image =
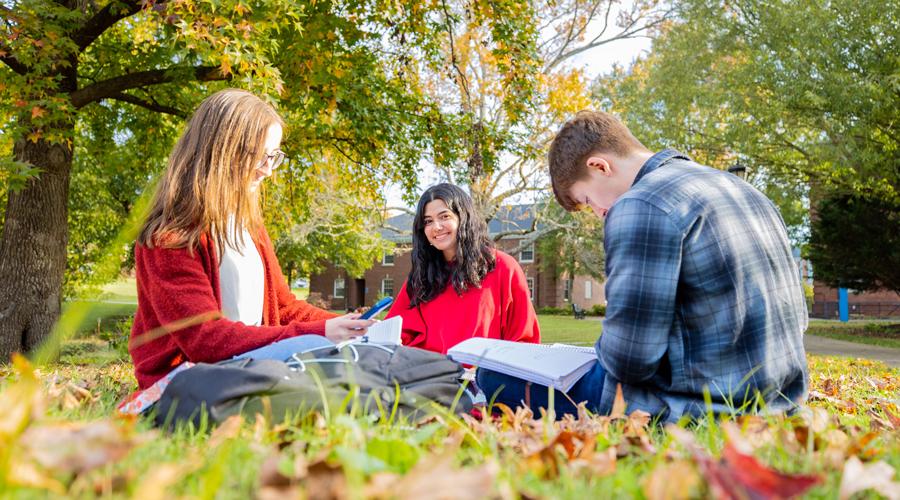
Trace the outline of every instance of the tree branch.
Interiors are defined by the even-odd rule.
[[[156,112],[168,114],[181,118],[187,118],[187,114],[179,109],[173,107],[157,104],[159,103],[144,100],[132,95],[123,93],[119,93],[110,97],[111,99],[132,104]]]
[[[146,71],[122,75],[91,84],[70,94],[71,101],[77,109],[106,98],[113,98],[125,91],[131,89],[172,82],[180,78],[199,81],[227,80],[231,77],[222,74],[218,66],[202,66],[194,67],[177,66],[166,68]]]
[[[4,45],[0,45],[0,60],[9,67],[15,72],[20,75],[25,75],[28,71],[28,67],[17,60],[14,56],[10,55],[10,49]]]
[[[83,51],[104,32],[121,19],[132,16],[141,10],[143,3],[139,0],[113,0],[91,18],[78,30],[71,37],[78,47],[80,53]]]

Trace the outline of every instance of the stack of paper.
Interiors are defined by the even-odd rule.
[[[514,342],[487,338],[473,338],[458,344],[449,350],[448,354],[454,361],[492,370],[546,386],[551,386],[565,393],[592,368],[597,361],[597,356],[594,348],[557,344],[535,344]]]
[[[368,328],[367,334],[363,337],[366,341],[376,343],[401,345],[402,341],[401,333],[402,327],[402,317],[396,316],[389,319],[377,322]]]

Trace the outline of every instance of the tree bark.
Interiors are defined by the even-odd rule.
[[[68,192],[73,155],[71,145],[21,139],[14,144],[15,159],[30,163],[43,170],[39,176],[29,181],[23,190],[9,193],[0,247],[0,363],[5,362],[13,352],[27,353],[33,350],[48,337],[54,323],[60,315],[62,294],[62,282],[66,264]]]

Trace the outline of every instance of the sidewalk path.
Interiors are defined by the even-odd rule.
[[[803,339],[807,354],[841,356],[871,359],[885,362],[889,367],[900,368],[900,349],[844,341],[815,335],[806,334]]]

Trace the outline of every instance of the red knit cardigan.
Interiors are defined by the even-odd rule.
[[[262,326],[250,326],[227,319],[222,314],[218,253],[211,238],[203,236],[192,254],[185,248],[149,248],[139,244],[135,247],[135,261],[138,301],[129,347],[139,387],[145,389],[184,361],[201,362],[216,362],[283,339],[306,334],[324,335],[325,321],[336,315],[295,298],[281,272],[272,243],[266,231],[262,230],[254,242],[262,259],[265,276]]]

